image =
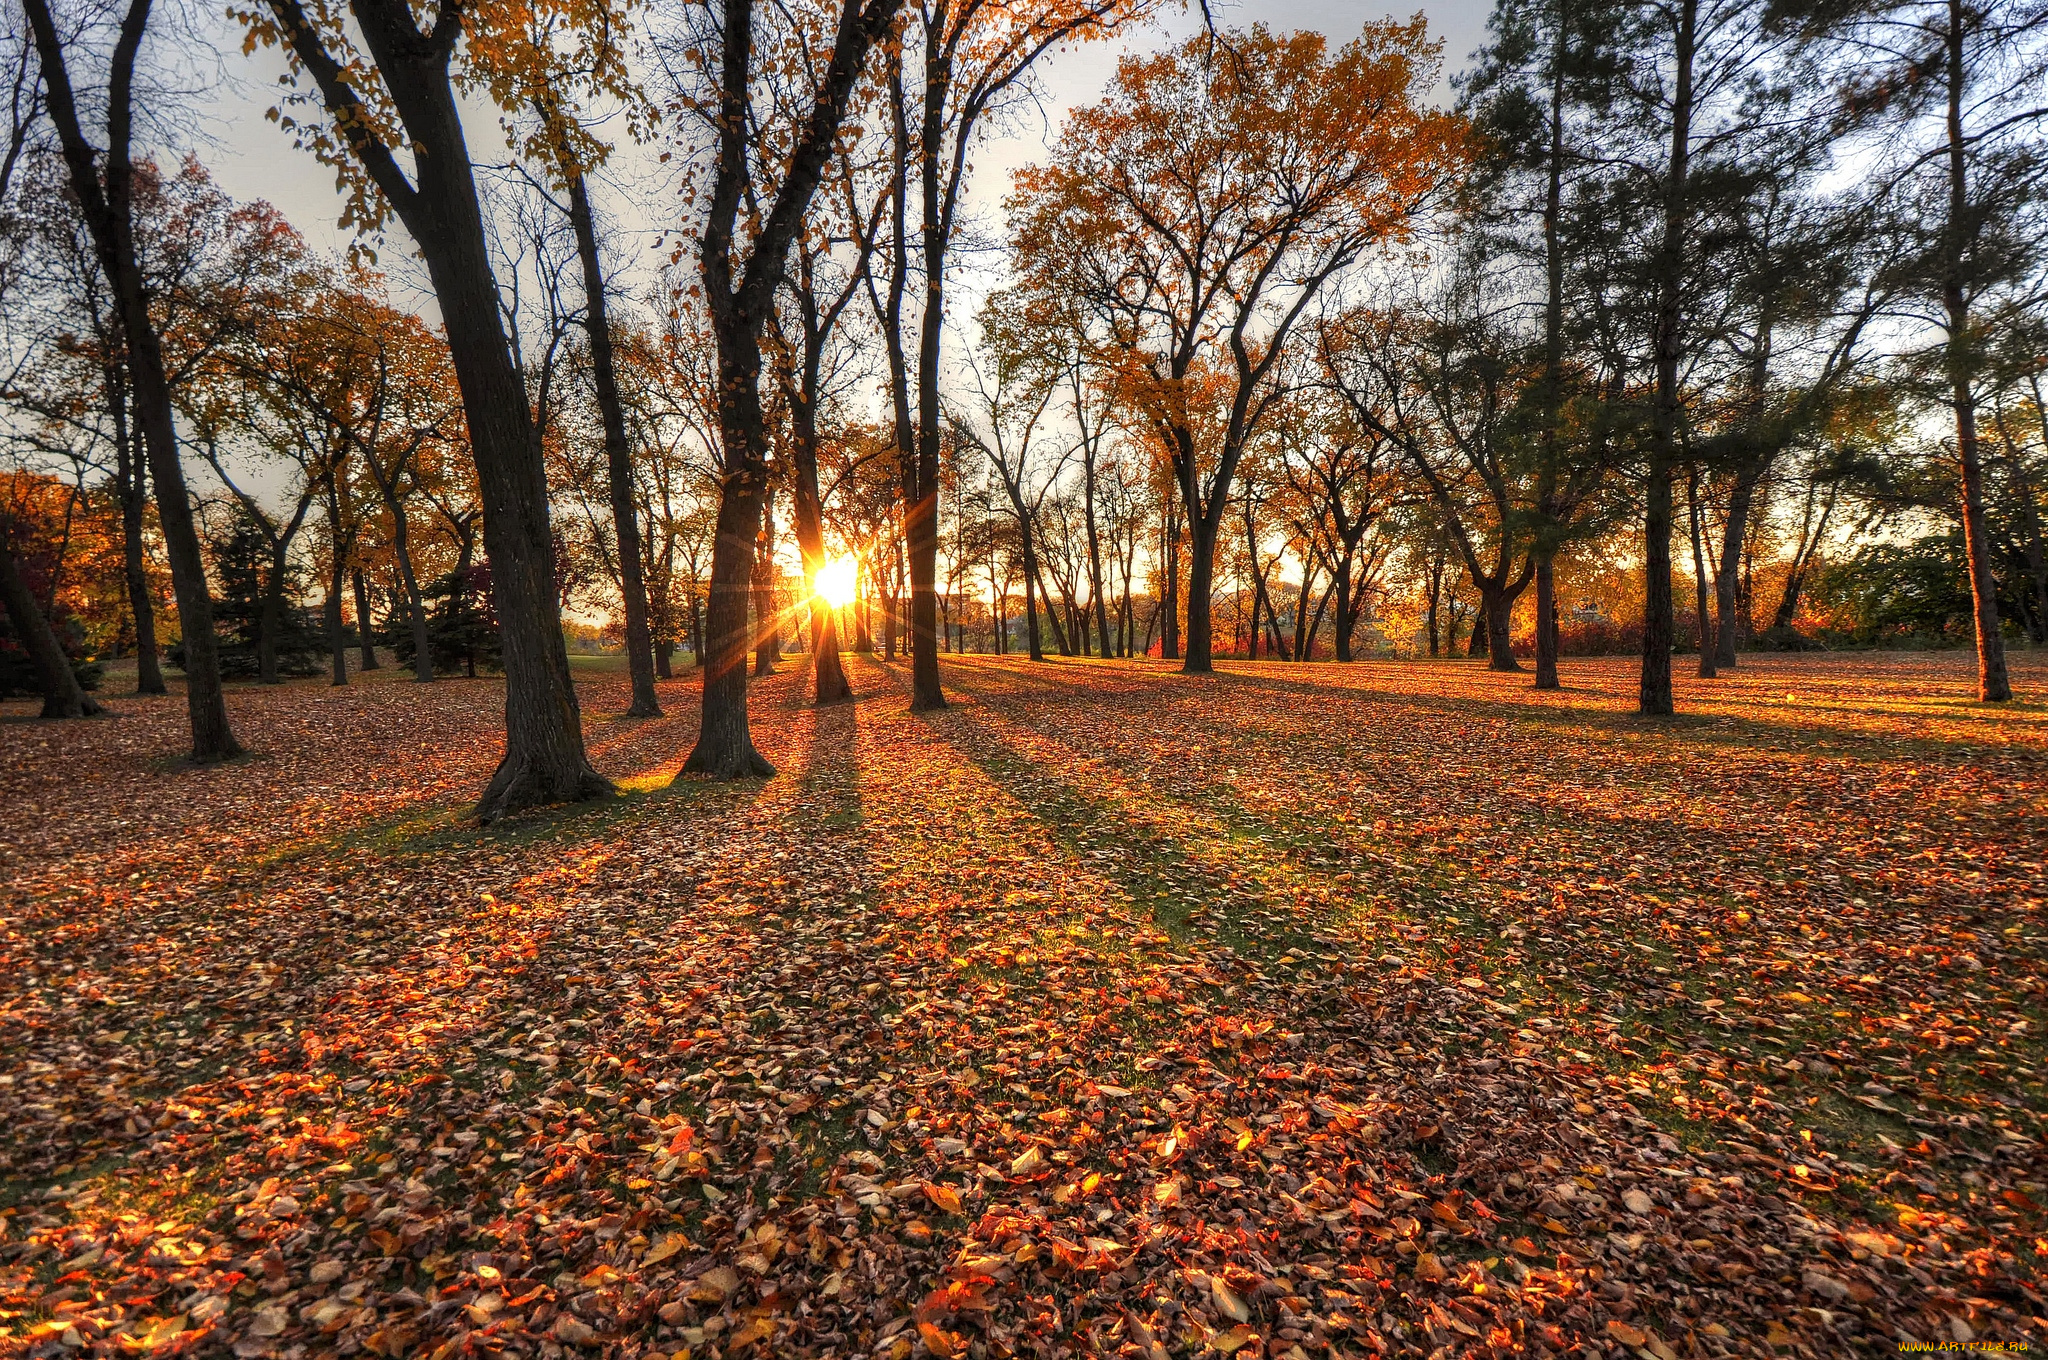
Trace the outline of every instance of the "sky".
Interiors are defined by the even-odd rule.
[[[238,199],[268,199],[319,249],[340,251],[351,239],[335,225],[341,202],[331,172],[291,145],[290,136],[267,119],[283,64],[273,51],[242,57],[238,34],[221,30],[218,75],[198,100],[197,116],[183,130],[200,141],[196,149],[223,189]],[[1153,47],[1194,29],[1199,13],[1173,15],[1170,21],[1112,43],[1095,43],[1052,54],[1043,65],[1045,115],[1016,118],[978,146],[970,202],[988,211],[1003,197],[1011,171],[1042,156],[1064,110],[1100,99],[1122,49]],[[1260,21],[1277,30],[1313,28],[1340,42],[1355,35],[1366,22],[1393,14],[1406,19],[1414,10],[1362,0],[1210,0],[1217,22],[1238,27]],[[1490,0],[1435,0],[1421,6],[1432,36],[1444,42],[1446,80],[1439,85],[1438,98],[1450,100],[1449,78],[1483,40]],[[651,267],[652,250],[663,229],[664,194],[615,187],[606,204],[621,251],[647,251],[646,263],[619,260],[626,268]],[[476,128],[471,151],[481,159],[496,155],[498,143],[487,128]]]
[[[342,204],[333,173],[293,146],[290,135],[268,119],[285,65],[275,50],[241,54],[241,31],[224,19],[197,19],[215,29],[171,56],[184,74],[175,123],[164,134],[197,153],[221,188],[238,201],[264,199],[280,210],[315,250],[340,255],[355,238],[336,223]],[[1041,108],[989,128],[976,146],[966,202],[970,222],[984,223],[983,239],[993,239],[1013,171],[1045,155],[1066,110],[1099,101],[1124,50],[1149,50],[1196,31],[1201,13],[1195,8],[1111,42],[1088,43],[1052,53],[1040,62]],[[614,285],[629,296],[645,296],[673,245],[673,199],[650,154],[618,156],[593,195],[606,235]],[[1243,27],[1259,21],[1278,31],[1315,28],[1337,43],[1356,36],[1366,22],[1388,17],[1411,18],[1415,9],[1364,0],[1209,0],[1217,23]],[[1450,81],[1481,43],[1493,0],[1434,0],[1421,6],[1432,37],[1443,43],[1444,71],[1434,97],[1445,104],[1455,98]],[[437,322],[438,311],[401,226],[394,221],[378,254],[395,302]],[[1005,281],[1002,259],[956,247],[949,311],[955,319],[971,315],[980,295]],[[471,153],[479,161],[508,158],[491,113],[480,110],[470,126]],[[241,469],[248,487],[267,500],[287,497],[285,469],[260,462]]]

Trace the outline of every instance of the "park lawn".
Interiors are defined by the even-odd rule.
[[[461,816],[497,756],[498,681],[234,689],[229,703],[251,758],[208,770],[179,763],[180,701],[116,699],[114,720],[57,726],[9,703],[0,722],[0,1353],[824,1355],[1896,1354],[1898,1341],[2048,1341],[2042,1286],[2048,707],[1969,704],[1966,655],[1749,658],[1734,678],[1680,681],[1681,719],[1633,719],[1628,663],[1569,661],[1559,694],[1465,664],[1233,665],[1197,680],[1157,663],[948,658],[946,712],[909,713],[901,668],[855,661],[856,705],[806,708],[802,657],[754,691],[757,739],[781,775],[740,785],[667,784],[694,735],[693,680],[663,682],[668,718],[625,721],[622,673],[578,668],[592,758],[624,796],[479,830]],[[2048,690],[2048,664],[2020,657],[2021,693]]]

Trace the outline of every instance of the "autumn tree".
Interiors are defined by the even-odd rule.
[[[486,822],[534,805],[607,795],[612,786],[589,766],[560,621],[543,454],[533,415],[505,328],[469,146],[457,101],[457,84],[486,90],[501,107],[526,108],[532,65],[560,57],[531,47],[532,10],[491,4],[445,3],[425,25],[407,0],[351,0],[345,10],[324,0],[270,0],[265,7],[239,10],[251,45],[282,46],[295,73],[313,84],[298,97],[321,108],[326,116],[302,123],[286,117],[302,145],[342,172],[349,196],[342,221],[373,232],[395,215],[427,265],[463,400],[468,445],[477,473],[506,678],[506,751],[475,809]],[[614,17],[601,6],[568,6],[560,28],[564,45],[599,41]],[[603,78],[593,61],[561,60],[564,68]]]
[[[95,33],[94,26],[61,28],[49,0],[22,0],[36,49],[47,110],[78,203],[115,302],[140,437],[156,492],[159,523],[169,557],[183,636],[193,759],[203,761],[226,759],[242,751],[229,725],[221,683],[210,597],[200,541],[183,473],[171,386],[138,241],[134,194],[136,163],[134,143],[137,61],[150,21],[151,0],[132,0],[121,14],[105,59],[104,91],[96,99],[104,121],[105,147],[95,146],[87,133],[71,65],[88,59],[75,33]]]
[[[1201,35],[1162,53],[1123,60],[1108,100],[1070,115],[1052,161],[1021,173],[1013,205],[1019,251],[1036,289],[1085,298],[1097,340],[1142,405],[1167,456],[1187,519],[1190,550],[1185,671],[1211,670],[1211,604],[1216,543],[1245,444],[1277,394],[1272,372],[1295,327],[1322,287],[1377,249],[1402,241],[1455,180],[1466,160],[1459,120],[1422,105],[1439,63],[1420,22],[1370,24],[1359,38],[1332,52],[1318,33],[1279,35],[1261,27],[1220,37]],[[1203,363],[1229,375],[1228,414],[1212,447],[1199,446],[1179,389]]]
[[[683,770],[723,779],[773,774],[773,768],[753,745],[747,720],[746,669],[755,542],[769,485],[769,441],[761,394],[762,336],[794,242],[801,230],[871,51],[888,34],[901,0],[842,0],[818,62],[794,33],[776,49],[753,0],[724,0],[700,51],[710,50],[706,88],[679,92],[705,118],[714,139],[698,256],[701,291],[716,344],[721,496],[710,583],[700,734]],[[756,57],[801,61],[808,75],[803,96],[767,148],[757,136],[757,117],[772,122],[778,110],[766,94]]]

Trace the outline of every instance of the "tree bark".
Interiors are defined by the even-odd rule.
[[[1522,667],[1513,655],[1511,630],[1515,603],[1528,580],[1534,574],[1526,571],[1521,581],[1493,590],[1485,604],[1488,670],[1520,673]]]
[[[373,451],[368,461],[393,522],[392,535],[393,557],[405,595],[409,627],[412,633],[415,653],[414,667],[416,683],[432,683],[435,677],[431,637],[431,628],[422,590],[416,578],[409,550],[409,526],[403,502],[397,495],[397,478],[402,475],[402,467],[395,468],[388,481],[379,469]]]
[[[805,400],[791,401],[795,474],[793,479],[794,527],[807,578],[814,590],[817,573],[826,565],[814,414]],[[851,700],[853,695],[840,652],[838,611],[813,593],[808,603],[813,661],[814,703],[821,705]]]
[[[265,583],[259,627],[258,650],[258,678],[260,683],[275,685],[283,683],[279,668],[278,644],[284,606],[284,589],[288,568],[288,538],[273,547],[268,579]]]
[[[1535,582],[1536,592],[1536,673],[1534,688],[1541,690],[1560,689],[1554,584],[1554,553],[1539,550],[1536,562]]]
[[[138,423],[158,502],[159,521],[170,563],[184,641],[187,700],[194,761],[215,761],[241,753],[227,717],[204,560],[184,480],[169,382],[134,239],[131,148],[133,73],[150,12],[150,0],[132,0],[121,24],[110,65],[106,111],[108,140],[103,173],[99,154],[84,137],[61,40],[47,0],[23,0],[39,58],[47,112],[56,126],[70,180],[118,305]]]
[[[343,594],[345,587],[345,570],[337,553],[337,560],[329,576],[328,589],[324,605],[324,621],[329,643],[331,686],[339,687],[348,685],[347,652],[344,629]]]
[[[354,567],[351,572],[360,658],[358,670],[365,671],[380,669],[380,663],[376,657],[372,626],[372,617],[367,585],[363,571]]]
[[[36,669],[45,700],[40,716],[47,719],[83,718],[102,714],[103,708],[83,690],[54,630],[22,574],[10,543],[0,533],[0,604],[4,606],[15,633]]]
[[[577,242],[586,299],[584,323],[591,347],[594,391],[603,422],[610,500],[618,548],[631,695],[627,717],[660,717],[661,711],[656,693],[646,584],[634,495],[631,448],[617,379],[604,278],[586,180],[580,166],[568,167],[568,213]]]
[[[1182,670],[1189,674],[1213,673],[1213,630],[1212,607],[1216,531],[1206,516],[1189,509],[1189,563],[1186,611],[1185,653]]]

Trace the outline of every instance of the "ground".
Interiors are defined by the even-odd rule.
[[[1157,663],[947,659],[948,710],[911,714],[903,670],[857,660],[858,704],[810,710],[801,657],[753,693],[757,740],[781,774],[745,784],[669,783],[695,730],[692,680],[663,684],[664,720],[623,720],[623,675],[579,669],[592,757],[623,795],[480,829],[462,817],[498,754],[496,681],[235,688],[229,706],[251,758],[211,769],[180,762],[181,701],[114,699],[115,718],[60,726],[5,705],[0,745],[0,1355],[1187,1356],[1897,1354],[1900,1342],[2043,1342],[2048,706],[1970,704],[1967,656],[1747,658],[1736,678],[1679,681],[1679,720],[1635,720],[1627,663],[1577,661],[1556,695],[1466,664],[1234,665],[1195,679]],[[2048,662],[2022,656],[2018,688],[2048,692]]]

